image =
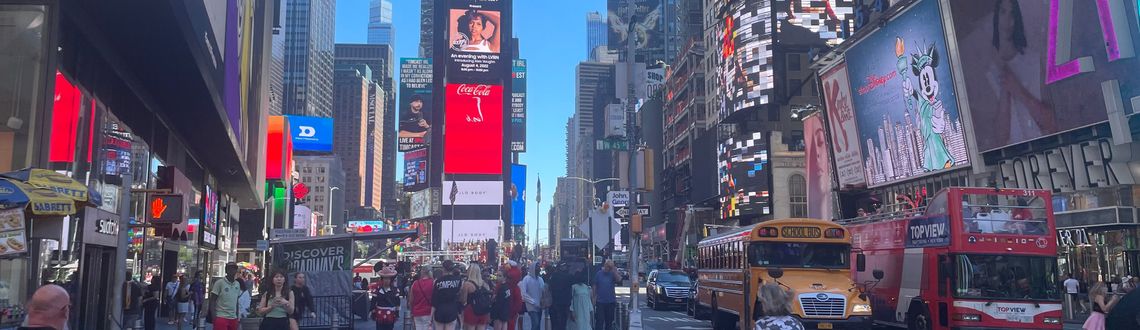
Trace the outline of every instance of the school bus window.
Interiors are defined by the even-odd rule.
[[[751,244],[749,248],[750,264],[757,267],[768,267],[777,266],[791,268],[848,268],[850,248],[847,244],[835,244],[780,242],[760,242]]]

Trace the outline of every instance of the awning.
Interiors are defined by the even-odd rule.
[[[34,168],[26,168],[17,171],[0,174],[0,177],[8,178],[25,183],[38,188],[46,188],[51,190],[78,203],[85,203],[94,206],[101,206],[101,194],[95,193],[91,188],[84,184],[79,182],[72,178],[54,171],[50,170]]]
[[[66,196],[61,195],[55,191],[44,187],[39,187],[8,178],[0,178],[0,208],[7,209],[23,207],[30,205],[31,213],[37,215],[70,215],[77,213],[76,201]]]

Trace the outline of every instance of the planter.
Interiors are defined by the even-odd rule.
[[[260,323],[262,322],[262,318],[258,317],[249,317],[240,319],[240,329],[245,330],[259,330]]]

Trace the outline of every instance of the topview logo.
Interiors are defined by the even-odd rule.
[[[298,126],[299,130],[298,137],[315,137],[316,135],[316,131],[314,127],[310,126]]]

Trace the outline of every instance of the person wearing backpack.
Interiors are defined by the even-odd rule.
[[[435,280],[432,295],[433,319],[435,322],[435,330],[454,330],[466,297],[461,291],[464,281],[460,275],[453,273],[454,264],[449,260],[444,260],[443,265],[447,275],[442,276]]]
[[[126,280],[123,285],[124,308],[123,315],[123,327],[126,329],[134,329],[142,315],[142,311],[143,291],[145,291],[142,284],[135,281],[132,272],[128,270],[126,273]]]
[[[492,294],[490,286],[483,280],[481,267],[477,264],[472,263],[468,269],[468,278],[464,283],[461,292],[461,296],[465,296],[466,307],[463,314],[463,330],[484,330],[491,320]]]

